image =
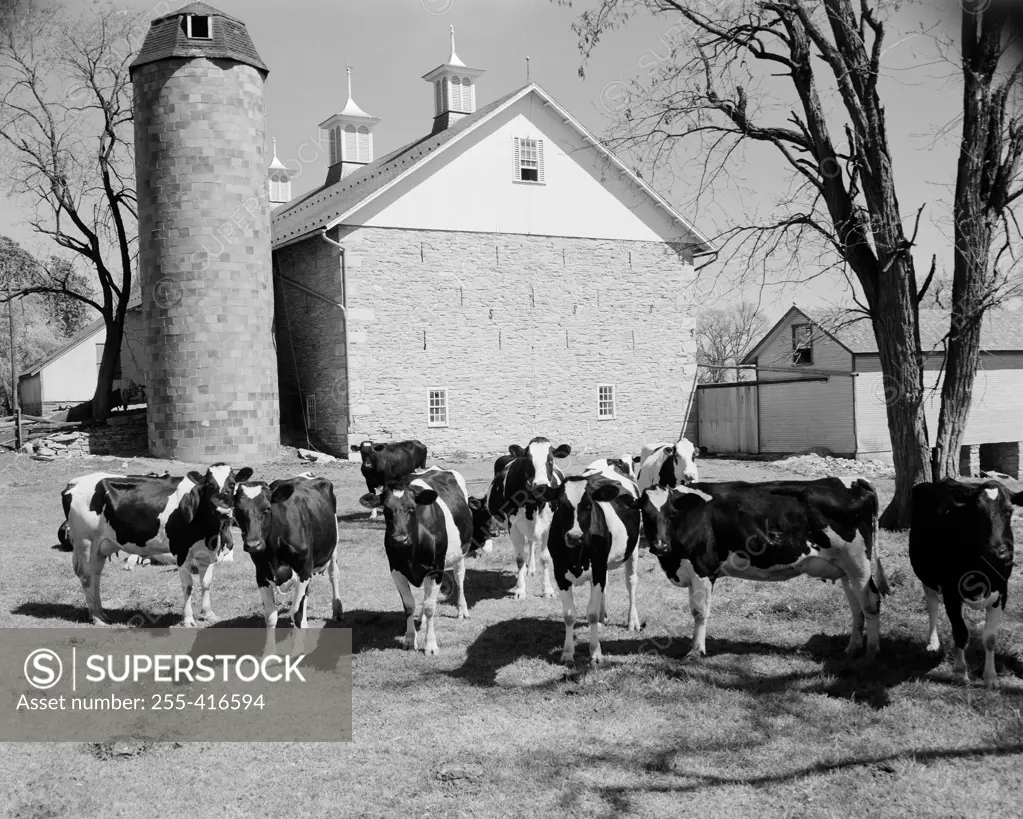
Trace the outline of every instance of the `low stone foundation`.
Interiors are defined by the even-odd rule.
[[[1020,473],[1020,442],[1001,442],[1000,443],[984,444],[979,445],[979,457],[981,470],[1003,473],[1015,479],[1019,479]]]
[[[80,457],[84,455],[102,455],[133,456],[147,454],[147,432],[146,413],[142,412],[112,416],[105,425],[85,427],[76,430],[54,433],[45,437],[35,439],[25,445],[24,449],[39,457]]]
[[[979,477],[980,473],[980,449],[979,445],[973,445],[971,446],[962,446],[960,451],[959,472],[960,477]]]

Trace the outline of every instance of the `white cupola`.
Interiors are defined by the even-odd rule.
[[[290,179],[291,173],[287,167],[278,159],[276,151],[276,139],[273,138],[273,158],[268,168],[269,205],[271,210],[290,201],[291,197],[291,184]]]
[[[347,68],[348,99],[344,108],[321,123],[319,127],[328,131],[329,139],[329,157],[328,184],[346,176],[374,160],[372,129],[380,122],[380,118],[373,117],[364,112],[353,100],[352,95],[351,68]]]
[[[458,57],[455,51],[454,27],[450,26],[451,52],[447,61],[422,77],[434,86],[435,114],[433,133],[441,131],[465,116],[474,113],[476,108],[475,79],[486,72],[481,69],[467,67]]]

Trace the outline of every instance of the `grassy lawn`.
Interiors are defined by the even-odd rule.
[[[316,469],[334,481],[339,501],[345,618],[354,640],[354,743],[191,744],[139,746],[124,754],[87,744],[11,744],[0,747],[0,810],[18,819],[70,816],[412,816],[559,815],[582,816],[1019,816],[1023,811],[1023,588],[1017,571],[999,641],[1000,692],[956,684],[951,675],[951,634],[942,621],[943,655],[935,658],[924,652],[926,620],[920,587],[908,564],[906,535],[882,534],[882,558],[893,589],[882,608],[882,658],[873,668],[845,661],[849,610],[841,587],[805,578],[773,585],[724,579],[716,585],[704,661],[683,663],[693,626],[685,593],[670,586],[653,557],[644,552],[637,595],[643,631],[626,631],[627,602],[622,574],[612,575],[602,644],[607,666],[589,670],[585,622],[577,628],[576,668],[567,672],[558,662],[563,632],[559,601],[538,598],[539,578],[530,578],[528,599],[512,601],[514,559],[507,538],[500,538],[493,553],[469,562],[465,585],[472,618],[458,622],[453,605],[441,602],[437,624],[438,658],[400,649],[404,618],[382,549],[383,529],[357,503],[365,487],[355,464]],[[68,554],[53,549],[61,517],[59,493],[68,477],[96,470],[122,471],[120,459],[41,463],[0,455],[0,578],[2,627],[85,626],[84,598]],[[104,572],[104,607],[120,623],[143,611],[165,626],[180,622],[180,589],[175,568],[147,566],[128,573],[111,564]],[[258,626],[263,622],[250,559],[236,545],[236,563],[217,566],[213,600],[223,626]],[[796,477],[764,464],[701,461],[704,480]],[[311,629],[330,614],[329,583],[321,576],[312,584]],[[481,494],[493,462],[453,464]],[[256,475],[269,479],[303,471],[304,465],[265,464]],[[967,654],[976,681],[984,653],[975,640]],[[165,462],[137,460],[127,470],[164,469]],[[886,500],[891,482],[877,481]]]

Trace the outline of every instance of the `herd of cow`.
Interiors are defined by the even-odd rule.
[[[499,531],[507,531],[516,553],[517,576],[513,597],[522,599],[539,556],[544,597],[554,597],[551,574],[562,602],[565,630],[562,661],[574,661],[575,586],[590,584],[588,612],[590,662],[602,662],[599,628],[606,620],[607,574],[623,566],[629,602],[628,629],[638,631],[637,570],[641,536],[672,584],[688,589],[694,628],[690,657],[704,654],[713,583],[722,576],[776,582],[803,575],[843,583],[853,619],[847,653],[873,659],[878,652],[880,599],[890,593],[878,551],[878,495],[870,482],[861,478],[828,478],[806,481],[700,483],[694,447],[688,440],[645,446],[639,456],[594,461],[580,475],[566,476],[554,462],[571,454],[571,447],[538,437],[498,458],[485,496],[471,497],[462,474],[436,466],[426,467],[427,448],[419,441],[357,445],[368,490],[358,501],[375,517],[381,508],[385,519],[384,550],[407,617],[404,647],[438,653],[434,622],[442,576],[451,571],[456,582],[457,617],[468,617],[464,587],[466,558],[491,550]],[[342,619],[339,531],[333,484],[308,473],[270,483],[252,480],[252,469],[215,464],[204,474],[127,476],[94,473],[71,481],[61,494],[65,516],[60,535],[68,541],[93,623],[107,623],[100,601],[100,576],[107,558],[120,550],[142,558],[170,553],[177,560],[184,598],[184,626],[195,626],[191,603],[193,573],[201,579],[203,618],[214,619],[210,595],[213,564],[232,555],[231,523],[236,522],[253,563],[268,630],[278,623],[277,590],[291,595],[289,613],[296,628],[307,627],[308,584],[314,574],[329,573],[334,619]],[[1012,510],[1023,498],[993,480],[975,485],[948,480],[915,488],[908,556],[923,585],[929,617],[928,650],[938,650],[938,601],[943,599],[956,644],[955,671],[966,681],[965,648],[969,633],[962,615],[962,603],[986,610],[984,682],[996,686],[995,637],[1005,606],[1013,558]],[[420,630],[415,630],[413,586],[424,588]]]

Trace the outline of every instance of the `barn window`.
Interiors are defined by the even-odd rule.
[[[428,426],[433,427],[448,427],[448,402],[447,389],[430,389],[428,392]]]
[[[523,138],[514,138],[514,181],[544,183],[543,140]]]
[[[315,396],[305,396],[305,415],[306,429],[311,429],[315,427],[316,421],[316,403]]]
[[[598,385],[598,419],[604,420],[616,418],[616,405],[615,386],[608,384]]]
[[[813,365],[813,350],[811,326],[808,324],[798,324],[792,326],[792,356],[794,365]]]
[[[185,20],[186,25],[185,32],[187,37],[194,39],[211,39],[211,31],[210,18],[205,15],[186,15]]]

